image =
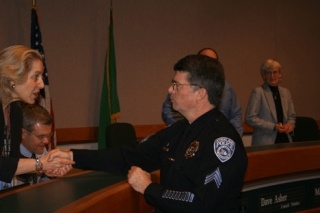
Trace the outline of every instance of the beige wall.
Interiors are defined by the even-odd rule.
[[[124,0],[114,0],[114,30],[118,78],[118,87],[122,116],[119,121],[130,122],[134,124],[154,124],[162,122],[160,115],[162,104],[172,77],[172,66],[179,59],[204,47],[212,47],[217,50],[225,67],[227,80],[232,84],[240,100],[244,114],[251,90],[262,83],[258,68],[263,60],[269,57],[277,58],[283,66],[283,81],[282,85],[290,89],[298,115],[311,116],[320,120],[319,102],[320,72],[318,63],[320,58],[320,1],[316,0],[293,1],[289,0],[247,1],[229,0],[225,1],[209,0],[142,1]],[[49,75],[50,87],[57,128],[87,127],[98,126],[100,95],[108,30],[110,1],[102,0],[51,0],[38,0],[37,3]],[[0,0],[0,49],[15,44],[29,45],[30,35],[30,10],[32,0]]]

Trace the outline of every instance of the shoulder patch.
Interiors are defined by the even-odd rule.
[[[232,139],[225,137],[220,137],[216,139],[215,140],[213,146],[214,152],[215,154],[222,163],[226,162],[227,161],[233,156],[235,149],[235,143]]]

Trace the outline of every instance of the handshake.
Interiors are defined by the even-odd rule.
[[[76,163],[73,160],[73,155],[72,151],[65,151],[58,149],[54,149],[50,151],[47,154],[39,159],[42,165],[42,170],[38,172],[40,172],[44,173],[48,176],[53,177],[59,177],[63,176],[69,172],[72,168],[72,165]]]

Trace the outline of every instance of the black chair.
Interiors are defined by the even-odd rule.
[[[320,140],[320,134],[319,127],[316,120],[310,117],[298,116],[296,118],[296,123],[293,135],[292,137],[293,141],[294,142],[309,141]]]
[[[106,148],[110,148],[124,146],[122,145],[131,146],[137,144],[137,142],[135,130],[132,124],[128,123],[115,123],[108,125],[106,128]]]

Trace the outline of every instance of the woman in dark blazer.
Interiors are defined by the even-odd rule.
[[[286,88],[279,86],[282,76],[280,63],[273,59],[267,59],[262,65],[260,70],[264,83],[263,85],[254,89],[251,94],[248,104],[246,114],[246,122],[253,127],[252,145],[264,145],[278,143],[291,142],[292,140],[290,133],[294,130],[296,114],[295,114],[293,102],[289,90]]]

